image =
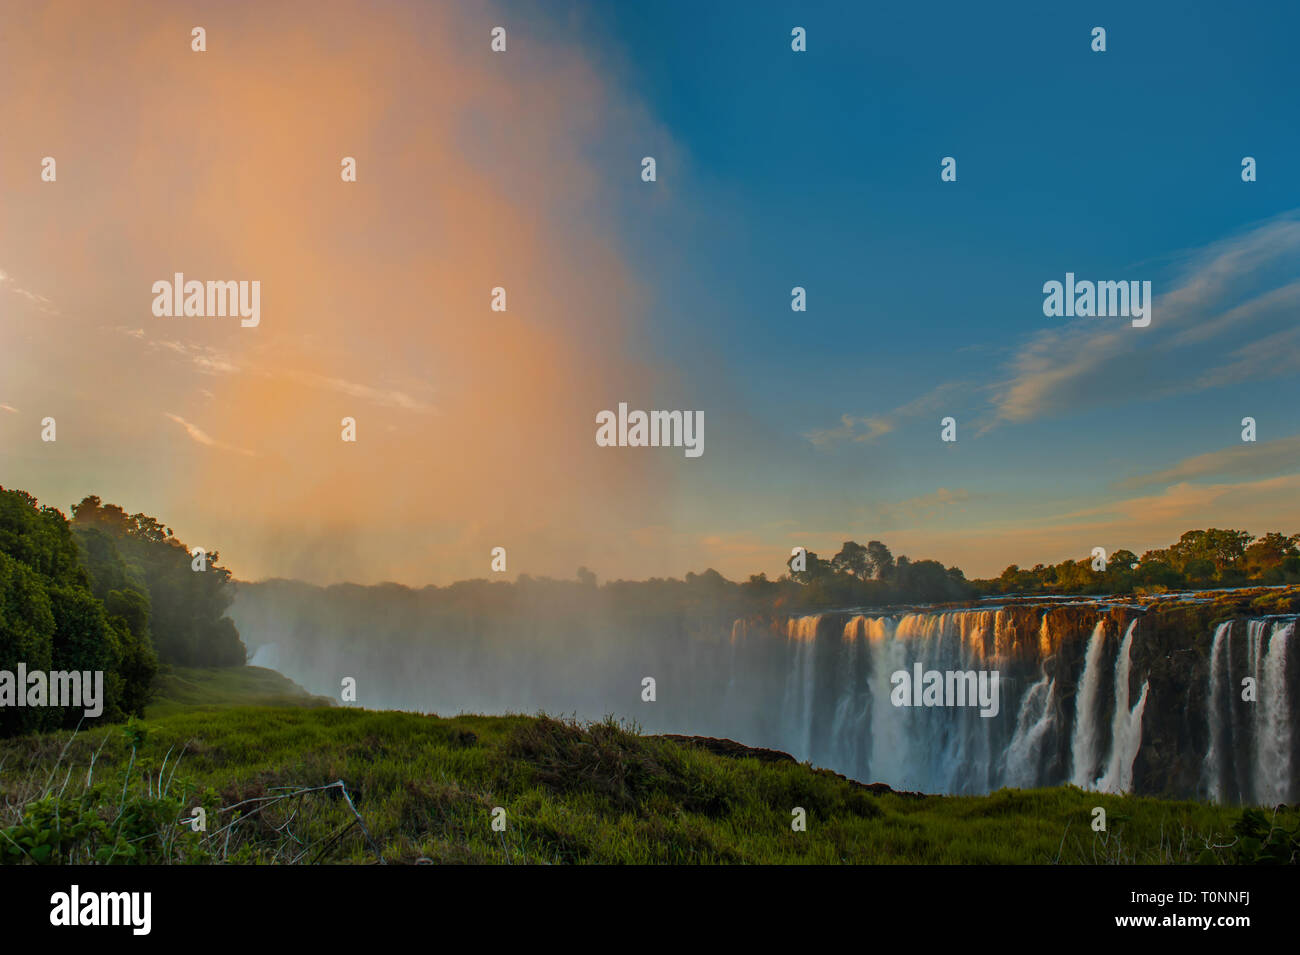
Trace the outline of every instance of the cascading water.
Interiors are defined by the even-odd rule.
[[[790,730],[783,743],[786,747],[806,752],[812,749],[812,723],[813,707],[816,694],[814,683],[816,672],[815,666],[816,638],[821,615],[810,615],[787,620],[787,635],[793,648],[793,660],[788,672],[782,710],[782,724]]]
[[[1098,621],[1090,637],[1079,688],[1076,694],[1076,706],[1074,728],[1071,747],[1072,767],[1071,781],[1077,786],[1086,787],[1093,785],[1099,756],[1100,719],[1098,698],[1102,684],[1103,674],[1102,656],[1105,649],[1104,621]]]
[[[783,621],[787,660],[778,734],[744,740],[759,745],[780,745],[795,756],[863,780],[885,782],[895,788],[948,793],[986,792],[1006,785],[1025,788],[1070,783],[1104,792],[1132,792],[1138,779],[1169,771],[1140,759],[1151,713],[1182,714],[1188,704],[1151,680],[1141,617],[1093,612],[1086,644],[1078,639],[1077,614],[1052,631],[1051,611],[1039,608],[1031,631],[1022,614],[986,609],[873,615],[814,615]],[[1184,791],[1216,799],[1239,802],[1283,802],[1297,793],[1289,688],[1295,675],[1287,656],[1295,621],[1248,620],[1241,658],[1261,692],[1259,708],[1238,713],[1231,703],[1235,673],[1231,622],[1218,625],[1209,644],[1204,700],[1207,731]],[[893,673],[913,674],[918,663],[922,672],[998,671],[1002,696],[999,716],[985,719],[974,706],[900,706],[891,697]],[[1248,786],[1234,785],[1238,764],[1244,765]]]
[[[1290,704],[1286,679],[1288,643],[1294,631],[1295,621],[1283,622],[1279,621],[1274,623],[1259,682],[1261,715],[1259,732],[1256,736],[1257,757],[1255,761],[1260,771],[1256,786],[1256,798],[1266,804],[1275,804],[1287,800],[1291,771],[1291,741]]]
[[[864,692],[866,685],[859,672],[859,660],[864,655],[860,648],[863,642],[857,634],[863,618],[855,617],[845,626],[843,638],[845,646],[845,664],[840,672],[837,689],[838,699],[831,728],[832,739],[837,745],[836,756],[837,764],[846,765],[856,761],[861,743],[856,730],[865,723],[867,702]]]
[[[1204,770],[1204,784],[1208,797],[1214,802],[1223,802],[1225,789],[1223,778],[1227,721],[1224,713],[1230,713],[1230,688],[1225,671],[1225,653],[1230,654],[1232,621],[1226,621],[1216,628],[1211,649],[1207,706],[1209,741]]]
[[[1044,741],[1052,730],[1056,720],[1056,679],[1048,675],[1044,667],[1040,679],[1031,686],[1018,713],[1016,729],[1005,755],[1004,778],[1009,786],[1031,786],[1040,775]],[[1044,615],[1041,627],[1040,649],[1050,647],[1049,617]]]
[[[1115,702],[1111,738],[1111,749],[1106,771],[1096,787],[1103,792],[1128,792],[1132,786],[1133,763],[1141,744],[1143,714],[1150,684],[1144,681],[1137,703],[1129,710],[1132,640],[1137,624],[1136,619],[1129,624],[1120,650],[1115,678]]]
[[[1297,791],[1293,772],[1295,740],[1292,725],[1292,679],[1288,649],[1295,627],[1295,619],[1264,618],[1248,621],[1241,661],[1234,655],[1234,622],[1222,623],[1216,630],[1209,658],[1206,714],[1209,743],[1204,762],[1203,777],[1205,794],[1214,801],[1272,805],[1293,800]]]

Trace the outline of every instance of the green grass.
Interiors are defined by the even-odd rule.
[[[10,861],[261,862],[438,863],[1156,863],[1239,860],[1243,842],[1232,830],[1240,810],[1197,803],[1089,793],[1070,787],[957,798],[874,792],[826,771],[790,762],[715,755],[693,744],[637,734],[610,721],[584,725],[542,717],[431,716],[324,706],[269,670],[175,671],[160,681],[161,696],[146,720],[82,732],[21,737],[0,743],[0,852]],[[196,805],[207,811],[207,832],[195,833],[184,823]],[[287,706],[232,706],[222,693],[240,698],[277,699]],[[1300,821],[1292,808],[1268,821],[1295,830]],[[1107,833],[1089,827],[1097,805],[1107,812]],[[806,810],[807,832],[791,831],[792,810]],[[495,807],[505,809],[505,831],[492,830]]]
[[[238,706],[321,707],[334,705],[329,699],[312,695],[292,681],[276,671],[259,667],[246,666],[227,668],[204,668],[166,667],[154,678],[155,698],[146,709],[146,716],[151,719],[171,715],[197,707],[229,708]]]

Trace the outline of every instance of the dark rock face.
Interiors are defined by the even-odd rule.
[[[1134,790],[1146,794],[1204,798],[1263,804],[1295,800],[1300,794],[1300,656],[1294,631],[1296,605],[1277,593],[1250,591],[1205,603],[1158,607],[1141,618],[1142,643],[1134,647],[1134,670],[1150,679],[1150,698],[1143,722],[1143,742],[1134,764]],[[1221,685],[1218,715],[1221,737],[1216,758],[1211,758],[1211,654],[1217,627],[1227,623],[1219,662]],[[1255,680],[1253,701],[1243,700],[1243,678]],[[1269,673],[1269,651],[1274,648],[1279,665]]]
[[[733,628],[730,678],[719,716],[731,736],[780,747],[798,758],[861,778],[933,792],[983,792],[998,788],[1079,784],[1092,788],[1174,797],[1263,804],[1300,799],[1300,648],[1293,647],[1300,589],[1260,589],[1202,594],[1057,603],[1018,601],[999,607],[808,614],[801,617],[738,621]],[[1002,688],[1001,713],[982,724],[969,709],[943,708],[927,711],[882,705],[890,692],[892,671],[907,670],[919,661],[934,671],[997,669]],[[1218,701],[1210,706],[1210,660],[1216,629],[1229,622],[1220,656]],[[1241,700],[1245,678],[1255,681],[1255,701]],[[1091,673],[1086,658],[1095,633],[1100,635]]]

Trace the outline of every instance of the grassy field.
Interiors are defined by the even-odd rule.
[[[583,726],[543,717],[434,717],[329,706],[271,671],[247,668],[215,672],[176,670],[160,678],[160,697],[145,720],[78,733],[21,737],[0,743],[0,856],[7,862],[62,862],[631,863],[1116,863],[1227,862],[1295,858],[1297,810],[1265,815],[1203,804],[1090,793],[1073,788],[997,792],[983,797],[939,797],[877,792],[823,770],[738,747],[734,755],[718,755],[693,742],[639,735],[611,722]],[[1092,831],[1093,809],[1106,811],[1107,832]],[[806,811],[807,831],[791,830],[796,807]],[[196,806],[205,811],[203,832],[188,823]]]
[[[200,668],[166,667],[155,679],[155,699],[146,709],[146,718],[153,719],[190,710],[197,706],[224,708],[250,706],[293,707],[297,706],[324,707],[333,705],[329,699],[314,696],[275,670],[247,666],[236,668]]]

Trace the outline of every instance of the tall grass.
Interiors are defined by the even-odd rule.
[[[1241,811],[1209,804],[1090,793],[1071,787],[952,798],[876,792],[832,773],[792,762],[717,755],[687,741],[645,736],[611,720],[591,724],[529,716],[463,716],[448,718],[345,708],[203,707],[169,708],[158,718],[76,733],[22,737],[0,743],[0,853],[8,862],[511,863],[1140,863],[1233,862],[1242,859]],[[1283,809],[1266,820],[1271,832],[1300,829],[1296,809]],[[1106,832],[1092,831],[1093,808],[1106,810]],[[807,831],[792,831],[793,809],[806,811]],[[206,831],[192,831],[194,808],[206,812]],[[493,829],[493,809],[504,809],[505,830]]]

